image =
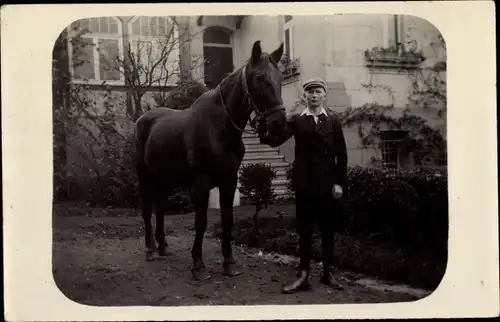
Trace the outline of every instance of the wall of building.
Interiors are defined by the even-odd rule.
[[[376,47],[389,47],[392,39],[391,28],[393,23],[391,15],[335,15],[326,17],[325,21],[326,67],[326,79],[330,86],[328,106],[334,110],[341,111],[348,107],[356,107],[368,103],[375,103],[385,105],[392,105],[396,107],[392,112],[393,116],[400,116],[407,105],[412,81],[415,77],[415,71],[398,69],[370,69],[365,66],[364,50]],[[443,53],[436,54],[435,49],[438,38],[439,32],[431,23],[417,17],[405,16],[402,19],[402,30],[403,42],[413,38],[419,45],[417,49],[422,49],[426,60],[422,67],[428,66],[437,60],[437,56],[442,57]],[[373,149],[362,149],[357,127],[344,129],[349,152],[349,164],[367,164],[371,156],[377,155],[377,151]],[[444,119],[436,117],[435,111],[414,110],[414,114],[426,118],[431,125],[442,128]],[[369,90],[363,86],[370,84],[376,87]]]
[[[289,109],[302,93],[301,84],[310,77],[317,76],[324,78],[329,84],[327,107],[335,111],[341,112],[347,108],[361,106],[367,103],[394,105],[396,109],[392,112],[395,116],[401,115],[403,109],[407,106],[413,71],[390,69],[368,69],[365,65],[364,50],[376,47],[387,47],[394,41],[393,32],[393,22],[391,15],[332,15],[320,16],[313,20],[308,16],[293,16],[292,33],[293,57],[301,60],[300,75],[292,79],[285,80],[282,90],[282,94],[285,106]],[[241,67],[250,55],[252,44],[259,39],[264,51],[271,52],[284,40],[283,27],[283,16],[246,16],[237,30],[234,17],[207,17],[203,21],[204,26],[219,26],[231,31],[233,35],[234,61],[235,68]],[[443,58],[444,52],[436,53],[439,32],[431,23],[417,17],[404,16],[401,30],[404,40],[415,39],[426,58],[424,66],[433,64],[437,58]],[[370,158],[378,153],[375,149],[362,149],[357,127],[344,129],[349,155],[349,164],[366,164]],[[288,163],[294,160],[294,140],[292,138],[280,147],[280,153],[284,155]],[[413,113],[428,119],[429,123],[437,127],[445,128],[442,118],[437,118],[433,112],[429,113],[420,110]],[[200,32],[199,38],[191,44],[192,54],[202,55],[203,44]],[[192,19],[193,30],[201,31],[200,27],[196,26],[196,20]],[[364,86],[370,84],[376,86],[370,92]]]
[[[251,55],[252,47],[255,41],[260,41],[262,49],[265,52],[271,53],[277,49],[282,41],[282,37],[280,31],[280,22],[278,16],[262,15],[254,16],[246,16],[237,32],[238,37],[236,37],[235,48],[237,48],[237,52],[236,56],[238,57],[237,63],[234,67],[238,68],[244,65]]]

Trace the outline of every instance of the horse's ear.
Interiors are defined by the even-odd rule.
[[[256,41],[253,45],[251,57],[251,63],[254,64],[254,65],[259,63],[261,59],[262,53],[261,44],[260,46],[260,41]]]
[[[279,47],[271,54],[272,59],[277,63],[279,63],[281,60],[284,50],[284,45],[282,42]]]

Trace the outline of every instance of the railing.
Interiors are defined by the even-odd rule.
[[[292,78],[296,76],[300,75],[300,60],[299,58],[295,59],[291,59],[287,56],[285,55],[280,62],[280,69],[283,75],[285,80]]]
[[[365,58],[368,67],[402,68],[417,68],[425,59],[422,52],[418,52],[413,50],[406,50],[402,44],[388,48],[374,47],[375,48],[365,50]]]

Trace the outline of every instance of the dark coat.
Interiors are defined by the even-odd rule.
[[[283,134],[279,137],[260,136],[260,142],[274,147],[281,145],[293,135],[295,138],[295,159],[292,172],[292,185],[297,192],[312,193],[331,193],[334,184],[338,184],[342,187],[344,196],[347,192],[347,156],[346,145],[341,123],[338,117],[327,110],[328,116],[320,115],[317,125],[312,116],[304,115],[296,115],[291,117]]]

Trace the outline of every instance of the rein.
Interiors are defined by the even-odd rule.
[[[249,108],[252,108],[256,115],[253,119],[250,119],[250,126],[256,131],[249,131],[242,129],[235,123],[233,119],[230,115],[222,95],[221,86],[222,82],[217,86],[220,98],[227,115],[231,122],[234,127],[241,132],[249,134],[257,134],[257,129],[256,124],[261,122],[262,118],[274,113],[279,110],[283,110],[285,109],[284,105],[278,105],[266,110],[265,112],[260,112],[257,105],[254,101],[249,91],[248,86],[246,79],[246,66],[244,66],[242,72],[242,82],[244,93],[244,98],[247,102],[248,108],[245,112],[247,112]]]

